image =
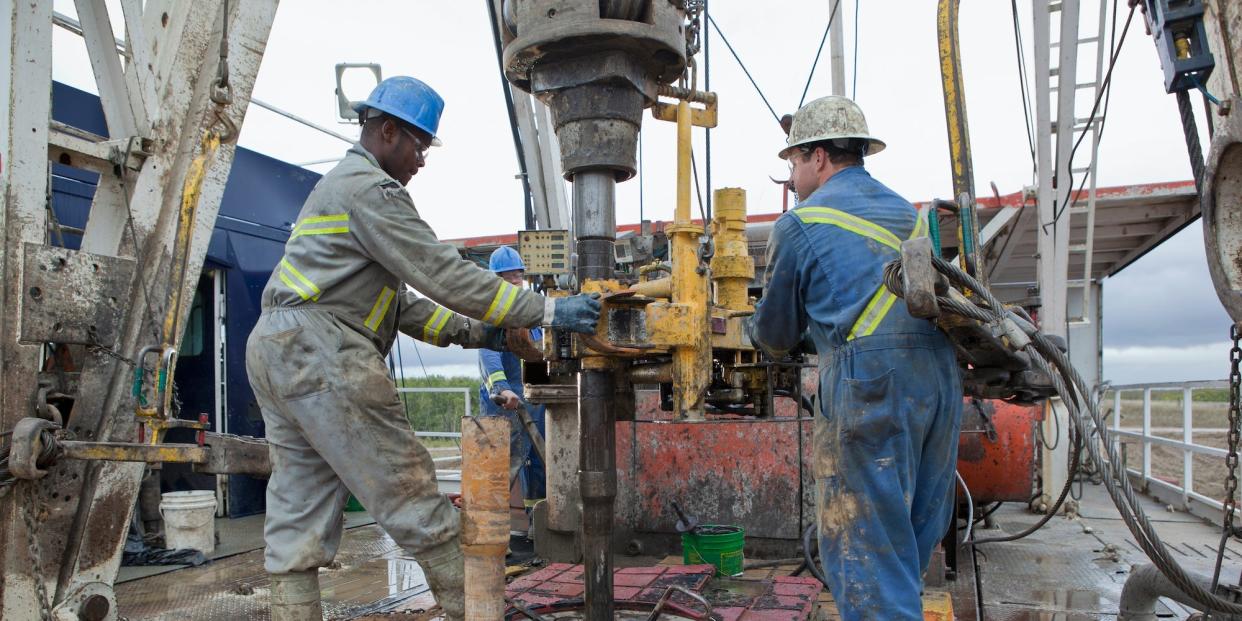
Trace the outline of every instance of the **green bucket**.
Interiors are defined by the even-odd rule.
[[[343,511],[350,512],[358,512],[365,511],[365,509],[357,499],[351,494],[348,499],[347,503]]]
[[[744,531],[741,527],[725,525],[701,525],[691,533],[682,533],[683,561],[686,565],[700,564],[710,564],[716,567],[718,576],[736,576],[742,574],[744,562]]]

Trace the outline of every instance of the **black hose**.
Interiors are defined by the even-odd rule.
[[[818,539],[818,529],[816,523],[811,523],[804,531],[802,537],[803,554],[805,566],[811,571],[812,575],[822,583],[827,588],[832,589],[827,581],[820,565],[813,558],[812,550],[818,550],[818,546],[812,546],[812,539]]]

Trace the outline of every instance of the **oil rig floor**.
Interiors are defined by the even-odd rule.
[[[1116,619],[1121,589],[1132,565],[1147,563],[1101,486],[1085,485],[1077,517],[1055,516],[1043,529],[1020,541],[980,545],[973,553],[962,550],[959,577],[927,591],[951,593],[955,618],[964,621],[1079,621]],[[245,530],[234,527],[232,537],[244,538],[251,549],[243,551],[236,545],[224,551],[234,553],[204,566],[148,575],[139,568],[124,568],[116,590],[121,616],[131,620],[219,620],[267,619],[267,579],[262,567],[261,520],[247,518]],[[350,517],[335,565],[320,571],[325,619],[358,619],[395,611],[412,611],[429,608],[433,602],[418,564],[361,513]],[[1174,511],[1146,497],[1143,505],[1174,556],[1188,569],[1210,576],[1220,529],[1192,515]],[[997,529],[976,529],[976,539],[1021,531],[1039,518],[1022,505],[1005,505],[994,514]],[[1231,541],[1222,573],[1225,581],[1235,581],[1242,566],[1242,547]],[[748,571],[743,579],[770,580],[795,569],[790,566]],[[668,565],[676,560],[617,556],[617,566]],[[826,593],[811,613],[800,618],[833,619],[837,617]],[[1160,618],[1184,619],[1193,611],[1163,599]]]

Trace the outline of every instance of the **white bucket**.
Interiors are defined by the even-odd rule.
[[[215,548],[214,527],[214,520],[216,509],[215,491],[211,490],[193,490],[163,493],[159,509],[164,521],[165,544],[168,549],[177,549],[190,548],[199,550],[206,554],[211,554]]]

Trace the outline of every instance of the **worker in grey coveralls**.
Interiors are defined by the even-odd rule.
[[[264,418],[272,462],[267,498],[265,567],[271,579],[271,611],[273,621],[321,618],[317,569],[334,559],[342,533],[342,510],[351,491],[392,538],[420,562],[435,597],[449,619],[463,618],[463,562],[458,539],[459,513],[437,489],[434,463],[411,429],[384,361],[398,331],[437,346],[500,347],[497,327],[529,328],[540,324],[592,333],[599,316],[599,302],[582,295],[554,300],[514,286],[461,258],[453,246],[442,243],[420,216],[404,186],[425,163],[427,148],[439,144],[436,134],[444,102],[434,90],[412,77],[393,77],[379,83],[367,101],[355,106],[363,123],[361,139],[316,186],[304,204],[281,259],[262,295],[262,314],[247,343],[247,371]]]

